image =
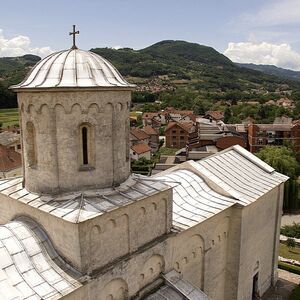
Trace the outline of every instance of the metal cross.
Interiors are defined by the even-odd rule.
[[[75,27],[77,25],[73,25],[73,31],[68,33],[70,34],[68,35],[73,35],[73,44],[72,49],[77,49],[77,47],[75,43],[75,39],[76,41],[75,37],[77,37],[74,35],[79,34],[79,31],[74,31],[76,30]]]

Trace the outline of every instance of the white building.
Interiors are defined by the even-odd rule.
[[[130,174],[129,121],[130,94],[133,86],[127,83],[110,63],[94,53],[77,49],[74,44],[72,49],[55,53],[40,61],[23,82],[13,87],[17,91],[21,117],[24,164],[24,176],[0,180],[0,299],[74,299],[78,300],[165,299],[252,299],[253,292],[263,294],[267,289],[276,283],[279,231],[285,177],[239,146],[232,147],[197,163],[190,161],[168,170],[154,177],[145,177]]]

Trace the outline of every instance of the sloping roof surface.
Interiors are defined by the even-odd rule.
[[[215,183],[228,192],[232,196],[239,200],[240,204],[246,205],[253,202],[269,191],[288,179],[288,177],[276,172],[274,169],[262,161],[257,157],[240,146],[236,145],[223,151],[209,157],[196,163],[191,161],[191,163],[198,171],[202,173]]]
[[[23,220],[16,220],[4,225],[0,225],[0,300],[37,300],[39,299],[50,300],[58,299],[68,294],[78,288],[82,285],[78,279],[81,275],[66,264],[62,260],[55,251],[50,242],[46,234],[32,222],[27,222]],[[69,275],[67,272],[72,272],[73,276]],[[49,248],[49,252],[45,251]]]
[[[187,281],[182,279],[176,271],[173,270],[167,274],[163,276],[166,282],[166,284],[153,294],[147,297],[146,296],[146,300],[208,300],[207,295],[199,289],[195,287]]]
[[[128,83],[120,74],[112,64],[102,57],[92,52],[78,49],[70,49],[61,51],[51,54],[37,63],[25,80],[19,84],[12,86],[13,89],[25,89],[32,88],[36,89],[41,88],[76,87],[113,87],[132,88],[136,86]]]
[[[159,135],[158,131],[156,129],[149,125],[145,126],[141,129],[147,134],[150,135]]]
[[[184,163],[190,165],[194,168],[195,172],[185,169],[183,165],[176,170],[169,169],[163,173],[163,175],[158,174],[153,178],[148,180],[159,180],[173,188],[173,225],[180,228],[185,229],[194,226],[203,221],[213,216],[223,210],[235,204],[246,206],[250,204],[280,184],[288,179],[288,177],[276,172],[274,169],[240,146],[236,145],[223,151],[208,157],[198,162],[191,161]],[[205,179],[211,180],[215,184],[224,191],[223,195],[211,189],[205,181]]]
[[[4,146],[7,146],[17,141],[20,141],[20,134],[19,134],[12,132],[8,131],[4,131],[0,133],[0,144]]]
[[[173,187],[173,225],[185,229],[194,226],[208,218],[233,205],[237,202],[235,199],[227,197],[217,193],[210,188],[201,177],[188,170],[181,169],[171,172],[160,177],[154,178],[163,182]]]
[[[130,134],[134,136],[135,138],[139,140],[143,140],[149,138],[149,135],[145,132],[142,130],[138,128],[131,128],[130,130]]]
[[[147,152],[151,151],[151,149],[147,144],[141,143],[143,144],[137,144],[132,146],[131,149],[138,154],[146,153]]]
[[[145,176],[133,175],[124,182],[119,187],[108,189],[83,191],[50,196],[51,195],[41,195],[29,192],[22,185],[23,177],[16,177],[0,180],[0,193],[21,202],[73,223],[78,223],[113,210],[119,207],[124,206],[169,188],[170,187],[160,182],[150,183]]]
[[[166,131],[170,130],[173,127],[177,125],[178,126],[184,130],[185,131],[189,133],[194,126],[194,123],[190,121],[182,121],[178,122],[169,122],[165,130]]]

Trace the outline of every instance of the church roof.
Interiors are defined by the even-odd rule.
[[[79,223],[123,206],[128,205],[157,193],[160,191],[169,189],[170,187],[160,182],[149,182],[147,177],[143,176],[138,176],[133,174],[127,181],[123,182],[119,187],[99,190],[91,190],[68,193],[60,195],[42,195],[29,192],[22,185],[23,177],[16,177],[0,180],[0,193],[18,201],[65,220],[74,223]]]
[[[211,217],[236,203],[235,199],[219,194],[210,188],[200,176],[188,170],[181,169],[168,173],[163,176],[154,179],[159,180],[173,187],[173,225],[185,229],[194,226],[203,221]]]
[[[236,145],[232,147],[208,157],[205,159],[198,162],[192,162],[191,164],[201,173],[212,181],[218,186],[227,192],[231,196],[237,199],[241,205],[247,205],[257,200],[262,196],[283,182],[287,181],[288,177],[277,172],[273,168],[239,145]]]
[[[173,225],[182,229],[186,229],[195,225],[236,204],[246,206],[254,202],[274,188],[288,179],[288,177],[277,172],[271,167],[249,152],[240,146],[236,145],[221,152],[210,156],[205,159],[198,162],[190,161],[157,174],[152,180],[154,181],[159,180],[173,188]],[[214,189],[209,186],[209,181],[213,183]]]
[[[70,293],[83,285],[79,281],[81,274],[65,263],[55,251],[45,232],[32,221],[24,219],[18,219],[0,227],[0,296],[1,300],[13,300],[20,299],[37,300],[41,299],[50,300],[58,299]]]
[[[114,88],[132,88],[136,85],[129,84],[120,74],[112,64],[102,57],[92,52],[78,49],[70,49],[53,53],[38,62],[25,79],[25,80],[18,84],[11,87],[13,89],[28,89],[51,88],[74,88],[78,87],[83,88],[93,87]]]
[[[168,273],[162,276],[165,280],[165,284],[161,287],[154,293],[146,297],[145,300],[209,300],[208,296],[198,288],[197,288],[187,281],[181,278],[182,277],[179,273],[173,270]]]

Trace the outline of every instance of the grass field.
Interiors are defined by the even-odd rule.
[[[175,154],[179,149],[172,148],[162,147],[161,147],[159,151],[161,154],[162,155],[170,156],[174,156]]]
[[[2,123],[2,127],[6,127],[14,124],[18,124],[19,123],[19,119],[18,110],[17,108],[12,108],[14,109],[0,109],[0,123]]]
[[[279,254],[280,256],[285,258],[292,259],[300,261],[300,248],[296,247],[293,249],[292,249],[289,251],[288,247],[284,244],[280,243],[279,250]]]

